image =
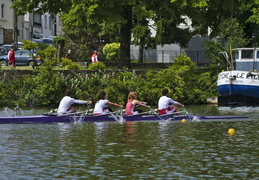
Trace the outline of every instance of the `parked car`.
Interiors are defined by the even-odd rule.
[[[33,33],[32,39],[40,39],[44,38],[44,35],[43,34],[35,33],[34,35]]]
[[[53,40],[54,39],[48,38],[44,38],[40,39],[35,39],[31,41],[41,43],[46,43],[51,45]]]
[[[50,44],[52,44],[53,40],[54,39],[48,38],[42,38],[42,42]]]
[[[2,46],[5,50],[6,52],[7,50],[7,54],[12,46],[11,44],[5,44]]]
[[[47,37],[52,39],[52,40],[58,36],[49,36]]]
[[[7,48],[4,48],[2,45],[0,48],[0,56],[3,55],[9,54],[7,53],[9,52],[5,49]]]
[[[5,49],[6,53],[8,53],[9,52],[11,47],[15,45],[13,44],[5,44],[1,47]],[[22,49],[23,43],[19,42],[17,42],[17,45],[19,50]]]
[[[18,50],[16,51],[15,52],[16,65],[19,66],[32,66],[33,64],[33,59],[30,54],[31,54],[30,51],[26,50]],[[0,57],[0,61],[2,66],[7,66],[8,64],[8,58],[7,54],[5,55],[1,55]],[[40,65],[41,64],[41,60],[39,60],[35,58],[37,62],[37,65]]]

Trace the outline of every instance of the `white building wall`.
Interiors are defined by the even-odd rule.
[[[40,33],[44,35],[44,37],[52,36],[56,34],[57,35],[61,35],[62,33],[62,24],[60,20],[59,15],[56,15],[56,28],[54,28],[54,24],[53,19],[49,13],[46,13],[40,16],[41,20],[40,22],[38,17],[37,25],[31,26],[34,24],[32,23],[33,19],[31,13],[28,13],[23,16],[19,16],[18,19],[17,26],[19,31],[18,40],[19,41],[23,40],[21,39],[26,39],[31,40],[31,37],[33,33]],[[11,9],[12,1],[10,0],[0,0],[0,45],[5,44],[9,44],[13,43],[14,39],[14,34],[13,36],[14,30],[14,22],[15,24],[14,17],[14,9]]]
[[[12,1],[8,0],[1,0],[0,3],[0,28],[11,29],[13,28],[14,12],[14,10],[9,8],[11,7],[12,4]]]
[[[4,42],[4,38],[3,37],[4,33],[3,28],[0,28],[0,44],[3,44]]]
[[[4,31],[9,29],[10,30],[14,29],[14,10],[10,8],[12,4],[12,1],[8,0],[1,0],[0,3],[0,44],[2,44],[6,41],[11,41],[12,37],[13,39],[11,31]],[[4,37],[7,36],[9,37]]]
[[[62,23],[60,21],[59,15],[56,15],[54,16],[48,13],[46,13],[41,16],[41,26],[39,27],[34,26],[34,30],[33,31],[34,33],[38,33],[43,34],[44,38],[45,37],[57,35],[61,35],[62,33]]]

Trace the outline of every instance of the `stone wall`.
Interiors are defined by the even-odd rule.
[[[10,69],[12,70],[0,70],[0,81],[4,82],[5,83],[12,83],[12,81],[16,79],[20,79],[21,77],[25,75],[29,76],[37,74],[35,73],[37,72],[30,70],[16,70]],[[61,72],[66,76],[69,75],[75,75],[73,74],[79,75],[90,74],[94,74],[99,71],[93,70],[56,70],[54,71]],[[134,71],[137,75],[141,75],[145,74],[146,71],[144,70],[134,70]],[[111,74],[115,72],[121,72],[121,70],[105,70],[104,73],[109,74]],[[123,70],[126,71],[132,72],[132,70]]]
[[[35,72],[30,70],[1,70],[0,73],[0,81],[2,81],[6,83],[10,83],[14,80],[16,79],[20,79],[22,77],[20,76],[27,75],[31,75],[35,74]]]
[[[20,79],[23,75],[29,75],[27,76],[35,75],[36,73],[35,71],[29,70],[20,70],[14,69],[16,70],[11,69],[9,70],[0,70],[0,81],[4,82],[5,83],[10,83],[14,80],[16,79]],[[61,72],[66,76],[67,75],[72,75],[76,74],[78,75],[83,74],[81,75],[88,74],[94,74],[99,71],[93,70],[56,70],[54,71]],[[147,70],[136,70],[137,69],[133,70],[106,70],[102,72],[106,74],[111,74],[115,72],[123,72],[121,71],[133,72],[137,75],[145,75],[146,71]],[[207,68],[200,68],[196,70],[198,71],[196,72],[205,72],[210,70]],[[150,69],[150,68],[151,67],[147,68]]]

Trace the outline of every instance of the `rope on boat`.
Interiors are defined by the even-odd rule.
[[[219,77],[215,76],[214,77],[211,81],[215,81],[214,82],[211,86],[210,85],[208,89],[208,86],[204,86],[201,90],[207,89],[207,91],[214,87],[215,85],[216,83],[217,85],[217,78]],[[200,95],[199,98],[197,98],[195,102],[191,103],[193,104],[196,104],[203,96],[204,95]],[[190,99],[189,97],[189,99],[183,102],[184,103],[189,101]],[[198,94],[197,92],[194,96],[198,95]]]

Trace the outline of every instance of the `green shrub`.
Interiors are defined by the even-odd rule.
[[[79,70],[80,68],[78,64],[74,62],[69,63],[71,64],[66,65],[65,69],[68,70]]]
[[[118,62],[120,55],[120,43],[113,43],[109,44],[106,44],[103,48],[103,53],[106,57],[106,60],[109,62]]]
[[[90,64],[87,69],[90,70],[105,70],[106,69],[106,65],[102,62],[98,61],[100,62],[92,63]]]
[[[35,70],[36,75],[24,76],[19,79],[14,81],[10,84],[6,84],[0,81],[0,90],[1,94],[0,99],[0,106],[28,106],[32,107],[37,106],[53,106],[57,107],[66,89],[71,89],[74,93],[75,98],[87,100],[96,100],[97,94],[102,90],[107,91],[107,97],[110,101],[125,105],[129,91],[133,91],[137,92],[139,100],[148,102],[148,104],[156,106],[161,93],[162,89],[168,88],[170,92],[169,96],[175,100],[185,104],[200,103],[205,103],[207,97],[217,96],[216,82],[217,76],[212,76],[210,72],[201,73],[196,71],[196,64],[191,61],[189,57],[181,55],[175,59],[175,63],[166,69],[160,70],[150,70],[140,75],[136,74],[135,71],[131,72],[126,71],[107,74],[101,71],[91,74],[82,74],[72,71],[67,75],[62,72],[53,71],[53,65],[48,62],[56,61],[55,57],[45,59],[48,63]],[[96,62],[98,63],[91,64],[89,69],[104,70],[106,66],[101,62]],[[76,69],[78,65],[66,60],[65,61],[65,65],[67,69]]]
[[[64,67],[71,64],[72,62],[72,60],[67,58],[61,58],[61,63],[63,67]]]

